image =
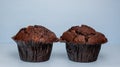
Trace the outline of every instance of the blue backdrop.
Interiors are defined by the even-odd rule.
[[[39,24],[37,25],[42,25],[48,28],[54,32],[55,32],[58,37],[60,37],[64,31],[71,27],[71,26],[85,24],[91,26],[96,29],[96,30],[105,34],[109,41],[108,44],[110,43],[113,44],[119,44],[120,34],[120,30],[119,32],[120,26],[120,0],[0,0],[0,39],[0,43],[12,43],[15,41],[12,41],[11,37],[15,35],[22,27],[25,27],[29,25],[34,25]]]

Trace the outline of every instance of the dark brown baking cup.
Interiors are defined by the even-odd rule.
[[[50,44],[36,43],[31,41],[27,42],[20,41],[16,41],[18,48],[19,55],[21,60],[29,62],[41,62],[49,60],[51,53],[52,49],[52,45],[54,44]]]
[[[96,61],[101,48],[101,44],[90,45],[82,44],[76,44],[70,43],[66,43],[66,48],[69,59],[76,62],[91,62]]]

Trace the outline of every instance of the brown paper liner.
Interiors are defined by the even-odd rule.
[[[39,43],[35,43],[31,41],[30,42],[16,41],[17,43],[19,55],[21,60],[29,62],[41,62],[49,60],[51,53],[52,49],[52,45],[54,44],[47,44]]]
[[[99,44],[92,45],[78,44],[66,43],[66,48],[69,59],[76,62],[92,62],[97,60],[98,55],[101,48],[101,45]]]

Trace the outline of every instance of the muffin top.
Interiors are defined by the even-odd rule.
[[[102,44],[107,42],[107,38],[104,36],[105,35],[101,33],[96,31],[92,28],[86,25],[83,25],[79,26],[74,26],[70,28],[70,29],[63,33],[64,34],[60,37],[60,41],[63,42],[71,43],[80,44],[94,45],[97,44]]]
[[[58,40],[56,36],[53,32],[46,28],[42,26],[38,25],[33,25],[35,26],[29,26],[26,28],[22,28],[13,38],[12,36],[13,40],[18,41],[22,41],[26,42],[31,41],[35,42],[48,43],[52,43],[57,41]]]

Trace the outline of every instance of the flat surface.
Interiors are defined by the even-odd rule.
[[[62,67],[60,66],[65,67],[105,67],[103,66],[107,67],[105,66],[114,67],[112,66],[116,67],[119,67],[120,65],[120,51],[119,47],[120,47],[119,45],[114,45],[108,44],[102,45],[102,48],[98,57],[97,61],[90,63],[83,63],[73,62],[68,59],[64,43],[55,43],[53,46],[53,48],[51,56],[49,61],[45,62],[40,62],[36,63],[26,62],[20,60],[18,55],[17,46],[16,44],[4,44],[0,45],[0,66],[5,67]]]
[[[0,0],[0,47],[0,67],[120,67],[120,30],[119,32],[120,26],[120,0]],[[50,60],[46,62],[38,63],[34,63],[24,62],[19,59],[18,51],[17,50],[17,46],[15,42],[10,38],[15,35],[20,29],[29,25],[37,25],[42,25],[46,27],[52,31],[59,37],[63,34],[62,33],[72,26],[74,26],[84,24],[88,25],[94,28],[95,30],[100,32],[104,34],[108,39],[108,43],[102,46],[98,59],[96,62],[88,63],[79,63],[73,62],[68,59],[66,51],[65,46],[64,44],[58,43],[54,44]]]

